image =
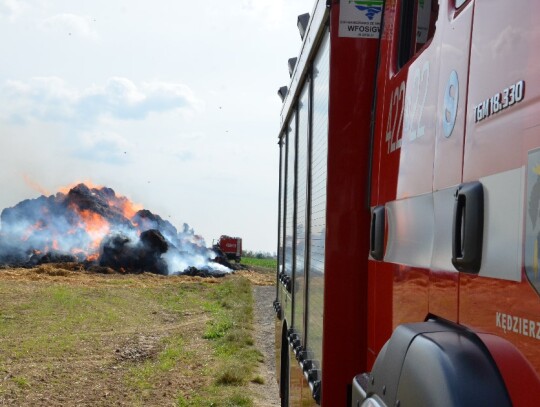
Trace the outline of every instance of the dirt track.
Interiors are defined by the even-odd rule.
[[[274,326],[274,312],[272,303],[275,298],[275,286],[254,286],[253,289],[255,304],[255,343],[257,347],[264,355],[264,365],[261,366],[260,373],[264,380],[264,385],[251,385],[258,386],[254,389],[260,396],[255,405],[262,407],[280,406],[278,389],[275,372],[275,367]]]

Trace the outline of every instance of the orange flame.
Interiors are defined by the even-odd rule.
[[[118,209],[122,212],[123,216],[127,218],[127,219],[131,219],[139,210],[143,209],[143,206],[132,202],[125,197],[121,196],[115,200],[111,200],[108,202],[110,206],[112,206]]]
[[[86,257],[87,260],[94,261],[99,258],[99,249],[104,238],[110,233],[112,226],[105,217],[90,209],[82,209],[75,203],[71,203],[68,208],[78,216],[76,221],[70,225],[71,228],[67,230],[57,230],[51,225],[50,237],[42,252],[46,252],[52,249],[58,251],[65,250],[69,251],[78,258]],[[133,202],[124,196],[118,195],[113,196],[105,195],[109,197],[107,202],[110,208],[118,214],[122,214],[127,219],[131,221],[135,227],[136,225],[132,219],[139,210],[143,209],[143,206]],[[25,241],[29,240],[36,231],[43,230],[46,226],[47,220],[52,215],[47,207],[43,206],[41,210],[42,219],[26,229],[22,235],[21,239]],[[62,247],[67,244],[61,239],[67,235],[78,235],[82,228],[89,237],[90,243],[81,244],[85,247]],[[42,188],[28,177],[24,175],[26,183],[45,195],[49,195],[47,191]],[[80,182],[77,182],[58,190],[66,196],[72,188],[82,183]],[[87,180],[88,181],[81,182],[90,189],[102,189],[104,187]]]
[[[139,210],[143,209],[142,205],[131,202],[127,197],[118,195],[113,199],[109,200],[108,203],[111,207],[117,208],[127,219],[131,219]],[[90,189],[100,189],[104,188],[104,186],[96,184],[89,180],[87,180],[80,182],[76,182],[64,187],[60,188],[59,192],[66,194],[74,187],[82,183]]]
[[[99,257],[99,253],[97,252],[96,252],[92,254],[88,256],[87,255],[87,260],[93,262],[93,261],[97,261]]]
[[[89,210],[79,210],[76,206],[72,206],[71,209],[78,213],[81,219],[79,226],[85,230],[90,237],[92,242],[90,245],[90,249],[93,251],[98,250],[103,239],[108,233],[110,229],[110,225],[108,221],[104,219],[101,215]]]

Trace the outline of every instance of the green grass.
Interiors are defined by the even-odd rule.
[[[229,395],[220,398],[219,394],[215,393],[209,393],[205,396],[195,395],[189,398],[187,398],[180,396],[177,401],[177,406],[180,407],[253,407],[253,402],[251,398],[240,391],[237,391]]]
[[[25,388],[30,387],[30,385],[27,379],[23,377],[17,376],[16,376],[12,378],[12,381],[20,388]]]
[[[211,345],[216,362],[209,367],[209,373],[212,378],[212,382],[198,392],[180,395],[176,403],[180,407],[204,407],[213,406],[232,407],[241,406],[249,407],[253,405],[253,401],[249,394],[244,388],[250,381],[258,380],[255,374],[256,367],[262,360],[261,354],[253,345],[252,331],[253,311],[253,301],[251,291],[251,286],[248,280],[241,278],[227,281],[213,288],[208,300],[204,305],[204,309],[212,315],[203,336]]]
[[[265,381],[263,377],[258,375],[252,379],[252,383],[259,384],[261,385],[265,383]]]
[[[257,258],[243,257],[241,261],[242,264],[249,266],[261,267],[262,268],[276,270],[277,266],[277,259],[261,259]]]
[[[31,353],[34,356],[44,355],[49,356],[58,356],[68,352],[76,352],[77,346],[81,340],[87,340],[92,333],[108,330],[110,326],[122,326],[134,324],[144,315],[134,314],[131,310],[134,293],[127,290],[116,292],[105,290],[98,291],[83,287],[51,286],[37,286],[31,297],[18,304],[4,304],[2,312],[14,317],[9,319],[1,318],[0,329],[0,337],[15,338],[19,336],[19,332],[34,333],[30,335],[26,334],[21,336],[13,353],[13,357],[22,357]]]
[[[261,359],[260,353],[254,348],[252,334],[253,302],[249,280],[241,278],[233,278],[217,284],[198,285],[194,291],[192,288],[182,291],[182,299],[191,298],[191,303],[196,304],[210,316],[200,340],[205,340],[212,350],[213,360],[204,370],[204,374],[210,379],[206,386],[178,395],[177,406],[252,406],[252,399],[248,392],[239,390],[253,379],[254,372]],[[152,386],[164,373],[175,369],[180,365],[191,364],[197,358],[197,354],[189,354],[182,349],[183,341],[180,337],[174,337],[154,359],[131,370],[129,377],[130,383],[143,397],[137,400],[143,404]],[[183,312],[174,296],[169,294],[161,297],[162,304],[174,312]]]
[[[163,349],[154,360],[145,361],[142,365],[136,365],[130,369],[126,379],[130,386],[139,393],[137,399],[142,402],[144,398],[140,396],[148,396],[156,380],[165,373],[169,372],[175,368],[179,362],[188,356],[183,349],[184,342],[180,335],[176,335],[168,339]]]
[[[209,323],[204,337],[212,341],[217,359],[217,368],[214,374],[215,385],[232,386],[244,385],[252,379],[255,369],[261,358],[261,354],[254,346],[252,335],[253,309],[253,302],[250,282],[245,279],[239,279],[234,282],[230,280],[218,286],[213,293],[210,307],[213,316],[213,320]]]
[[[0,405],[7,394],[21,402],[34,394],[50,393],[52,404],[61,404],[60,400],[94,396],[97,387],[107,394],[97,405],[169,405],[174,402],[177,406],[253,406],[253,398],[246,385],[261,381],[255,371],[263,358],[252,342],[253,302],[250,283],[247,279],[233,275],[218,281],[159,279],[99,277],[89,285],[26,281],[22,282],[0,281],[0,368],[0,373],[6,376],[11,373],[10,379],[0,383]],[[138,359],[121,359],[124,350],[143,346],[149,340],[153,340],[151,351]]]

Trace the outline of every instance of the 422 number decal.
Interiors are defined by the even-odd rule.
[[[387,144],[387,153],[391,153],[401,148],[402,142],[402,137],[406,137],[408,140],[413,141],[421,137],[425,134],[425,126],[422,119],[429,86],[430,65],[428,60],[420,67],[416,67],[409,76],[410,79],[409,86],[403,81],[397,86],[391,94],[390,98],[385,135],[385,140]]]
[[[403,80],[397,88],[391,93],[388,115],[387,128],[385,138],[387,145],[387,153],[390,153],[400,148],[401,148],[401,138],[405,97],[405,83]]]

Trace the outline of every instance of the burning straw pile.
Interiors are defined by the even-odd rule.
[[[227,267],[212,261],[215,256],[214,252],[206,248],[204,240],[185,224],[180,232],[170,223],[150,211],[138,207],[125,197],[116,195],[115,191],[107,187],[90,188],[84,184],[79,184],[68,191],[23,201],[11,208],[4,209],[1,214],[0,241],[0,265],[30,267],[46,263],[77,262],[89,269],[93,267],[108,267],[118,271],[131,273],[148,272],[165,275],[173,274],[208,275],[218,276],[230,271]]]

